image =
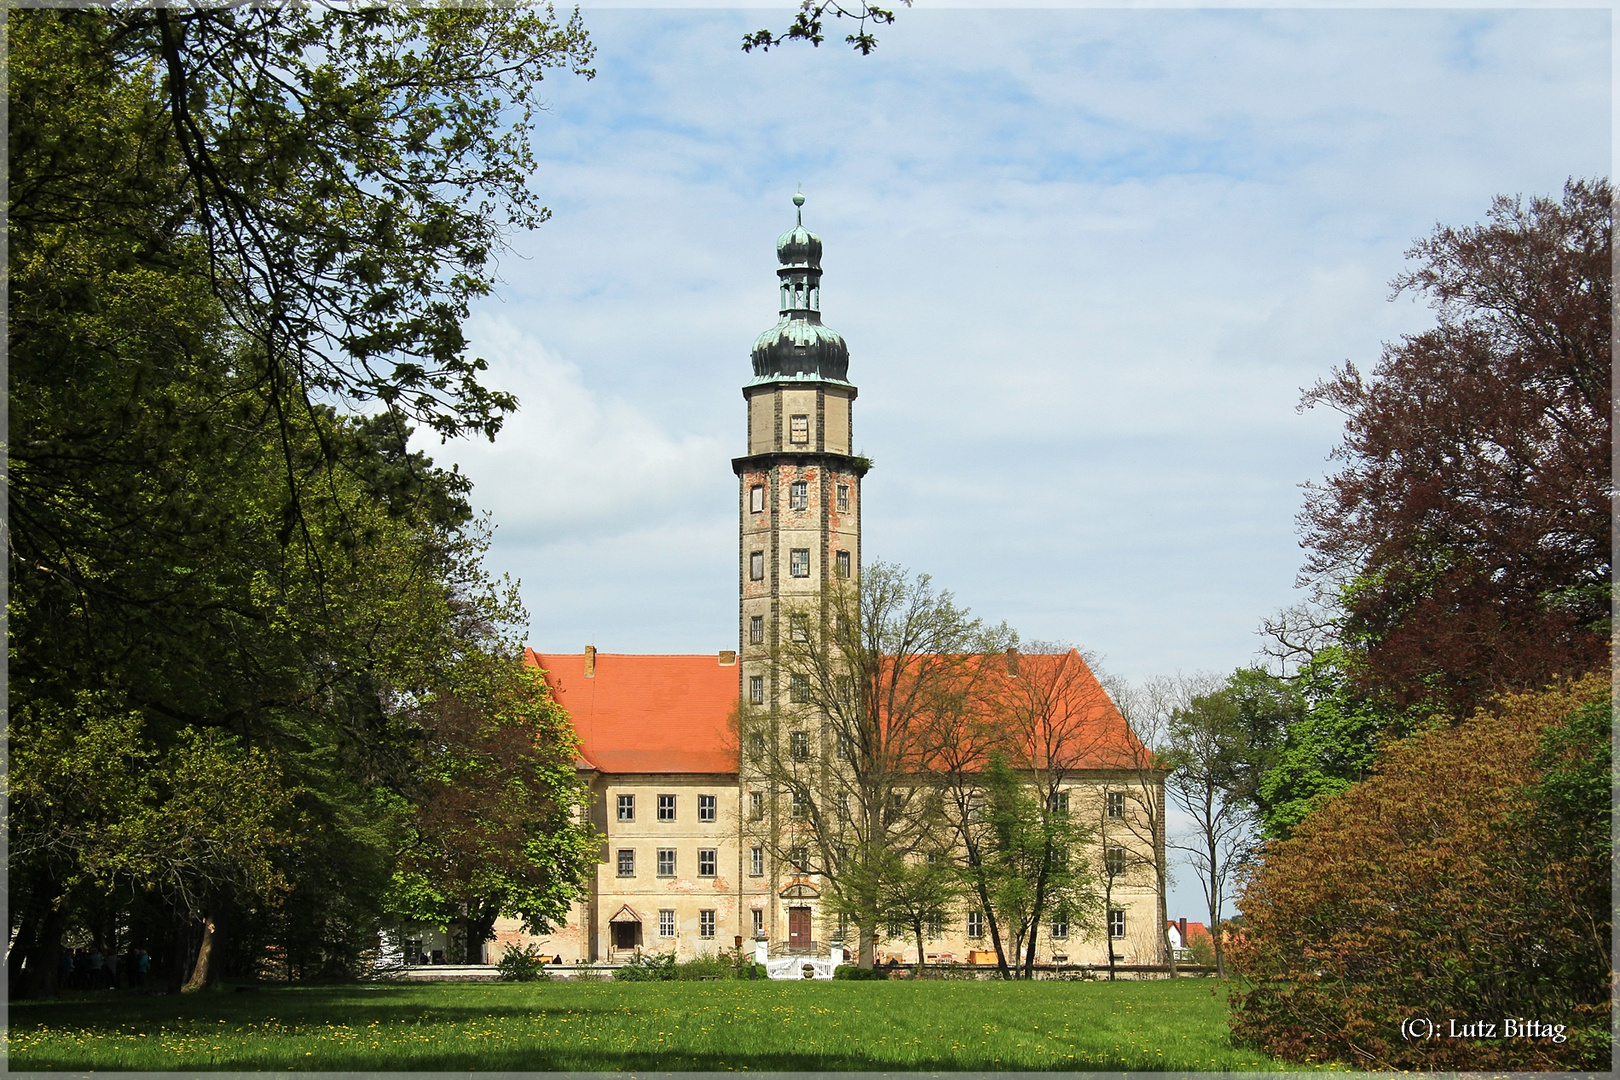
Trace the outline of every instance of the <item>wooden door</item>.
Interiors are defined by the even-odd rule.
[[[811,910],[807,907],[795,907],[789,909],[789,939],[788,943],[790,948],[810,948],[812,939],[811,928]]]
[[[633,949],[638,943],[639,923],[627,923],[622,922],[611,924],[614,938],[613,945],[615,949]]]

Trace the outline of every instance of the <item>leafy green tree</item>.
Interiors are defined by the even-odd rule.
[[[1611,953],[1610,835],[1608,681],[1599,675],[1550,690],[1501,698],[1494,714],[1482,711],[1460,726],[1438,726],[1382,746],[1372,775],[1314,810],[1287,839],[1273,842],[1241,901],[1245,928],[1232,944],[1232,960],[1246,984],[1234,994],[1233,1038],[1293,1062],[1333,1061],[1373,1069],[1564,1070],[1605,1068],[1610,1060]],[[1483,1019],[1501,1025],[1508,1017],[1560,1028],[1523,1037],[1453,1038],[1449,1024]],[[1417,1022],[1416,1037],[1402,1038],[1408,1022]]]
[[[961,895],[957,872],[947,852],[929,851],[908,862],[903,861],[885,875],[885,888],[882,903],[881,921],[892,926],[902,926],[911,932],[917,945],[917,975],[921,975],[926,957],[926,942],[931,927],[941,926],[949,919]]]

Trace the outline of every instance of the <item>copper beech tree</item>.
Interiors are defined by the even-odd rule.
[[[1465,716],[1503,690],[1530,688],[1603,667],[1609,654],[1611,483],[1611,187],[1606,180],[1570,181],[1560,199],[1498,197],[1485,223],[1464,229],[1440,228],[1408,252],[1417,267],[1394,280],[1395,291],[1424,295],[1439,314],[1437,327],[1390,344],[1368,378],[1349,363],[1306,393],[1302,407],[1327,405],[1347,416],[1340,471],[1310,491],[1301,519],[1309,558],[1304,572],[1339,614],[1336,627],[1343,643],[1360,654],[1356,677],[1395,710]]]
[[[1368,1069],[1552,1070],[1606,1068],[1610,1060],[1608,1023],[1611,979],[1609,683],[1602,675],[1544,692],[1506,697],[1457,727],[1441,726],[1383,747],[1373,775],[1308,815],[1289,839],[1273,842],[1241,900],[1246,925],[1230,945],[1230,957],[1246,987],[1233,995],[1233,1038],[1293,1062],[1337,1061]]]

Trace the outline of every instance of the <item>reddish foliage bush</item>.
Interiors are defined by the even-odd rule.
[[[1374,776],[1332,800],[1301,823],[1289,840],[1272,843],[1240,902],[1246,926],[1230,951],[1241,981],[1233,996],[1233,1039],[1291,1061],[1337,1061],[1374,1069],[1606,1069],[1609,1063],[1610,910],[1607,799],[1577,820],[1555,805],[1544,778],[1582,755],[1602,777],[1608,770],[1608,682],[1593,676],[1542,694],[1503,697],[1494,716],[1483,712],[1459,726],[1428,731],[1384,748]],[[1509,1036],[1508,1020],[1561,1026],[1560,1038]],[[1572,751],[1570,735],[1579,725],[1585,745]]]

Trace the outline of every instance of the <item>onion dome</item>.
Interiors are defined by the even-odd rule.
[[[781,302],[779,323],[757,338],[751,354],[756,381],[786,378],[844,382],[847,376],[848,348],[841,336],[821,323],[819,300],[821,239],[803,227],[801,209],[795,227],[781,236],[777,243]],[[794,195],[795,207],[803,207],[803,193]]]

